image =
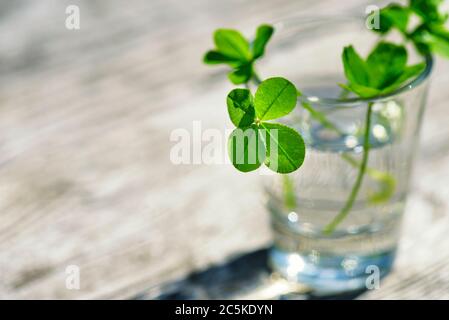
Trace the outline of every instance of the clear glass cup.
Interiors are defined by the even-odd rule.
[[[318,292],[331,293],[362,289],[371,275],[384,277],[391,269],[396,251],[415,151],[418,147],[418,136],[427,94],[428,80],[432,67],[432,57],[422,57],[417,54],[410,54],[408,62],[426,61],[425,71],[392,94],[367,100],[348,95],[336,84],[345,82],[341,58],[342,47],[351,44],[365,57],[379,38],[373,31],[367,29],[364,20],[351,17],[331,17],[307,18],[301,17],[288,19],[275,25],[276,31],[258,71],[265,78],[272,76],[281,76],[291,80],[304,95],[298,99],[298,108],[283,121],[301,132],[307,145],[306,159],[302,167],[292,174],[266,177],[267,206],[271,216],[274,244],[270,254],[270,264],[274,270],[290,280],[304,283]],[[368,131],[367,167],[361,172],[364,154],[364,142]],[[393,34],[391,41],[398,41]]]

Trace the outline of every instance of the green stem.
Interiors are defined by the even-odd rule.
[[[254,81],[256,85],[259,85],[262,81],[255,69],[253,68],[252,74],[252,78]]]
[[[367,173],[371,178],[379,183],[381,187],[380,191],[376,192],[369,196],[369,201],[374,204],[381,203],[387,201],[391,198],[394,193],[396,183],[395,182],[395,178],[386,172],[382,172],[372,168],[367,167],[366,171],[366,175]],[[338,134],[342,135],[346,134],[328,120],[324,114],[316,110],[309,104],[305,102],[302,102],[303,107],[311,114],[312,118],[318,121],[326,128],[334,131]],[[359,162],[355,158],[348,154],[341,154],[342,159],[349,163],[353,167],[359,168],[360,166]]]
[[[283,175],[283,190],[284,200],[283,198],[285,208],[289,211],[295,210],[297,206],[297,202],[296,199],[294,182],[292,180],[288,175]]]
[[[312,117],[319,121],[323,126],[336,132],[341,135],[345,134],[337,127],[331,122],[326,118],[324,114],[314,109],[309,103],[303,102],[302,101],[302,106],[310,113]]]
[[[344,220],[351,210],[355,201],[360,190],[367,167],[370,145],[370,133],[371,123],[372,109],[373,103],[369,103],[366,117],[365,126],[365,130],[363,146],[363,155],[362,160],[357,178],[346,203],[337,216],[324,228],[323,232],[328,235],[332,233],[339,224]]]

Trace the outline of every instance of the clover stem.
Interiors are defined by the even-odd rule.
[[[257,86],[258,85],[262,82],[262,81],[258,74],[255,70],[256,69],[253,69],[252,76],[253,79]]]
[[[324,114],[314,109],[309,103],[303,102],[302,101],[302,106],[309,112],[311,116],[320,122],[324,127],[332,130],[341,135],[345,135],[342,131],[326,118]]]
[[[370,136],[371,120],[373,103],[369,103],[368,105],[365,123],[365,131],[363,145],[363,153],[362,160],[356,181],[346,202],[346,203],[337,216],[323,229],[323,233],[327,235],[331,234],[340,223],[344,220],[351,210],[355,201],[360,190],[367,167],[369,155],[370,143]]]
[[[295,194],[295,188],[293,180],[287,175],[283,175],[283,180],[284,200],[283,198],[285,208],[289,211],[295,210],[297,206],[297,202]]]

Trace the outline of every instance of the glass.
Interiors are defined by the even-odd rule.
[[[425,57],[426,68],[423,73],[392,94],[367,100],[351,96],[336,84],[345,82],[340,55],[344,46],[351,44],[365,57],[378,39],[377,35],[366,27],[364,20],[348,17],[322,17],[318,18],[292,18],[278,24],[267,54],[258,70],[265,78],[272,76],[282,76],[294,82],[303,95],[298,101],[298,106],[292,114],[285,118],[285,122],[301,132],[307,145],[306,159],[302,167],[292,174],[266,177],[267,206],[271,216],[274,244],[270,254],[270,263],[273,269],[288,279],[304,283],[321,294],[363,289],[373,276],[385,276],[391,269],[398,241],[402,216],[407,196],[414,154],[418,146],[418,135],[426,98],[428,79],[432,66],[432,57]],[[366,170],[361,173],[364,154],[364,143],[367,131],[369,133]],[[424,59],[413,53],[409,58],[409,64]],[[353,186],[359,178],[359,188]]]

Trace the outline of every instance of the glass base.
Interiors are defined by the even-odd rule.
[[[288,280],[298,282],[307,286],[312,290],[314,295],[329,295],[352,291],[368,289],[374,289],[378,283],[379,280],[390,272],[395,256],[395,250],[392,250],[374,255],[360,256],[355,255],[337,256],[326,256],[322,255],[319,257],[311,255],[305,256],[295,253],[283,251],[275,247],[270,249],[269,262],[273,270]]]

